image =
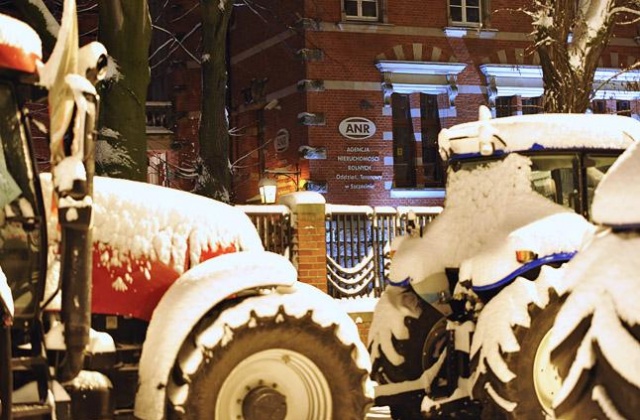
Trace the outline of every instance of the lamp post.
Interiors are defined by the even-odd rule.
[[[261,203],[266,204],[271,204],[275,203],[277,191],[277,183],[275,179],[271,178],[264,177],[259,180],[259,191],[260,195]]]

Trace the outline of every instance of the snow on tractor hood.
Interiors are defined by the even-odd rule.
[[[625,149],[633,143],[640,140],[640,122],[628,117],[604,114],[535,114],[491,119],[491,113],[486,107],[482,106],[479,113],[479,120],[457,125],[451,128],[441,130],[438,137],[438,142],[443,159],[459,156],[478,155],[488,155],[529,150],[554,149]]]
[[[502,287],[508,284],[521,274],[543,264],[558,261],[567,261],[590,239],[597,228],[581,216],[572,212],[560,212],[540,219],[509,233],[506,238],[498,237],[480,253],[462,262],[459,276],[460,280],[471,280],[474,291],[487,291]],[[525,262],[519,262],[516,257],[516,251],[529,251],[533,253],[533,260]]]
[[[203,254],[222,248],[232,248],[237,251],[264,249],[253,223],[244,212],[229,205],[198,195],[145,183],[113,178],[95,177],[93,203],[93,242],[110,248],[109,261],[100,261],[112,266],[121,266],[129,260],[144,259],[150,261],[159,261],[180,273],[190,266],[198,264],[203,258]],[[46,209],[51,209],[51,174],[41,174]],[[57,241],[59,235],[54,218],[48,216],[50,241]]]
[[[402,241],[392,260],[390,270],[390,279],[397,283],[409,279],[415,291],[422,295],[420,285],[434,281],[435,277],[443,275],[446,267],[460,267],[462,262],[484,251],[494,242],[506,239],[512,232],[537,220],[559,213],[574,213],[560,205],[552,202],[532,190],[530,181],[531,159],[517,154],[510,154],[502,160],[494,161],[471,171],[461,170],[456,172],[450,171],[448,175],[447,188],[447,196],[444,209],[427,227],[421,238],[408,238]]]
[[[592,207],[592,218],[597,223],[614,227],[640,227],[640,147],[637,143],[628,148],[615,162],[600,183],[595,191]]]
[[[33,29],[25,23],[9,16],[0,14],[0,68],[7,68],[29,73],[35,73],[39,64],[41,64],[42,52],[41,40]]]

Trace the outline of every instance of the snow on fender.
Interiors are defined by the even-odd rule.
[[[296,270],[286,258],[274,253],[262,251],[246,251],[222,255],[202,263],[187,272],[177,280],[162,298],[155,310],[151,319],[142,351],[139,369],[139,388],[136,396],[135,415],[139,418],[149,420],[163,418],[166,387],[169,373],[182,343],[198,320],[213,307],[227,297],[246,289],[282,286],[291,286],[296,283],[297,275]]]

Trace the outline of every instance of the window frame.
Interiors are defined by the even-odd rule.
[[[468,0],[460,0],[460,6],[456,5],[451,6],[451,0],[448,0],[447,4],[448,8],[447,9],[449,25],[456,27],[481,27],[483,24],[483,0],[478,0],[478,6],[467,6]],[[478,22],[469,21],[467,18],[467,9],[473,8],[478,10]],[[460,21],[454,20],[451,13],[452,7],[459,8],[462,13],[462,17]]]
[[[342,0],[342,20],[350,22],[375,23],[383,22],[384,21],[383,17],[385,8],[383,4],[384,0]],[[376,9],[376,17],[367,16],[363,16],[363,3],[375,3]],[[346,1],[357,3],[358,15],[348,15],[346,9]]]

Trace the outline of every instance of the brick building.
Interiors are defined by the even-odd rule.
[[[328,202],[338,204],[399,205],[439,205],[444,195],[442,165],[437,156],[436,136],[439,129],[477,118],[479,104],[489,105],[496,116],[539,112],[543,77],[529,34],[532,29],[530,18],[513,10],[527,2],[499,0],[403,0],[285,0],[277,1],[253,1],[253,7],[237,7],[230,33],[230,98],[235,199],[238,204],[256,200],[260,178],[277,180],[280,194],[299,187],[322,192]],[[618,27],[599,63],[595,86],[617,74],[619,69],[635,63],[639,54],[635,25]],[[637,118],[640,93],[624,86],[625,81],[638,81],[638,70],[611,79],[595,93],[594,112],[623,112]]]

